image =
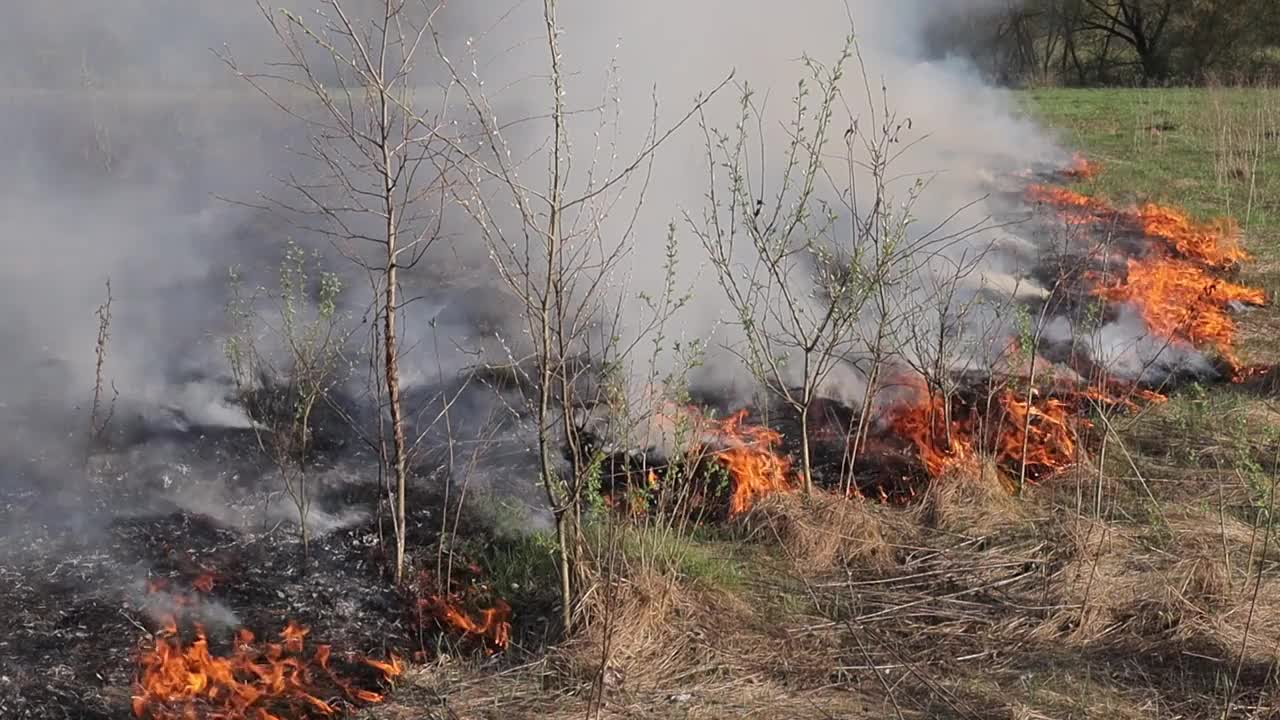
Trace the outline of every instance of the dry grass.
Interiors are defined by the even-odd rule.
[[[1093,519],[1058,501],[1069,489],[1045,486],[1029,497],[1012,501],[997,475],[959,473],[915,508],[894,508],[828,496],[771,498],[742,521],[747,533],[738,548],[753,573],[743,586],[718,590],[690,578],[625,568],[591,595],[593,623],[572,639],[522,666],[504,669],[443,665],[424,668],[396,698],[441,710],[431,718],[668,718],[781,717],[906,718],[1221,717],[1230,696],[1230,718],[1260,718],[1277,689],[1271,677],[1280,644],[1280,585],[1272,580],[1280,554],[1262,550],[1264,535],[1242,521],[1214,512],[1167,510],[1167,522],[1157,530],[1115,519]]]
[[[1019,513],[1022,508],[1013,496],[1015,483],[1001,471],[991,457],[977,457],[952,466],[928,488],[919,507],[921,522],[927,527],[955,531],[988,532],[997,527],[1019,521]]]
[[[846,499],[838,495],[816,492],[809,497],[801,494],[773,495],[757,505],[741,522],[748,537],[777,543],[796,571],[808,576],[821,575],[852,564],[875,568],[882,568],[894,563],[891,541],[897,531],[886,522],[884,513],[861,498]]]

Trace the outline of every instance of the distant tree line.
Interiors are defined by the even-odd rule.
[[[1209,81],[1254,82],[1280,79],[1280,4],[1273,0],[1004,0],[986,11],[975,13],[958,22],[953,18],[930,27],[929,44],[940,56],[961,54],[974,61],[997,82],[1009,85],[1136,85],[1201,84]]]

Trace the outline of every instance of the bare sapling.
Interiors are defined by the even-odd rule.
[[[742,334],[742,346],[733,348],[759,383],[799,417],[804,490],[813,490],[811,409],[834,371],[845,364],[862,370],[869,380],[853,443],[866,432],[878,372],[903,342],[893,327],[902,313],[905,287],[922,267],[977,230],[971,226],[954,232],[944,224],[915,231],[911,208],[928,183],[919,179],[895,203],[890,166],[912,143],[902,138],[912,123],[889,110],[886,99],[873,97],[852,36],[834,66],[805,58],[806,73],[793,100],[794,116],[785,127],[787,141],[781,149],[782,165],[768,177],[752,177],[753,167],[768,168],[765,157],[755,157],[751,151],[766,123],[766,114],[748,87],[743,89],[738,126],[729,134],[703,124],[711,182],[708,208],[701,218],[687,217],[709,255]],[[847,68],[856,57],[862,70],[870,117],[856,117],[841,87]],[[777,188],[766,197],[766,186]]]
[[[441,5],[422,1],[386,0],[365,11],[366,4],[327,0],[313,19],[259,5],[289,59],[271,66],[271,72],[243,72],[229,55],[222,56],[231,69],[264,95],[278,109],[306,125],[311,139],[299,153],[312,163],[317,177],[291,177],[284,182],[293,199],[273,199],[270,206],[294,218],[303,229],[329,239],[337,250],[370,277],[377,332],[373,355],[379,359],[379,377],[369,392],[380,404],[379,439],[395,536],[393,572],[397,585],[403,580],[406,561],[406,509],[411,447],[408,441],[400,364],[403,344],[401,275],[416,267],[441,234],[440,204],[447,195],[452,149],[439,132],[442,120],[419,106],[416,64],[430,21]],[[448,106],[448,95],[437,98],[439,108]]]
[[[231,274],[232,298],[227,310],[233,327],[224,348],[241,401],[249,412],[260,449],[270,458],[295,508],[303,556],[309,555],[311,537],[309,519],[312,499],[311,480],[315,413],[341,378],[337,372],[345,339],[343,319],[336,308],[342,285],[335,274],[307,268],[308,253],[289,242],[279,271],[278,286],[273,292],[261,287],[247,294],[236,271]]]
[[[554,520],[562,624],[566,632],[573,628],[581,564],[582,499],[600,473],[601,454],[585,446],[581,419],[609,393],[608,369],[620,367],[635,343],[619,334],[624,298],[607,284],[622,273],[636,234],[635,223],[653,160],[660,147],[728,82],[697,98],[689,112],[662,131],[655,118],[641,148],[619,165],[617,148],[597,134],[594,153],[573,172],[575,153],[568,124],[569,116],[595,112],[604,126],[618,121],[606,118],[607,102],[582,111],[568,104],[556,0],[544,0],[542,18],[548,59],[546,115],[525,120],[547,123],[547,140],[537,157],[546,161],[545,181],[532,185],[520,178],[525,151],[513,149],[505,134],[513,123],[500,120],[474,71],[464,74],[443,50],[440,36],[435,33],[437,55],[449,71],[453,90],[462,95],[477,132],[451,141],[464,160],[454,200],[471,216],[503,282],[522,312],[529,349],[509,358],[527,390],[527,410],[536,426],[539,482]],[[637,212],[618,213],[618,203],[630,192]]]
[[[858,257],[846,263],[834,251],[839,216],[821,196],[819,185],[824,182],[823,156],[827,151],[846,63],[853,55],[849,47],[829,70],[813,60],[804,61],[811,75],[801,81],[794,102],[796,113],[788,128],[790,137],[775,194],[766,203],[762,193],[768,179],[751,177],[750,125],[763,125],[764,116],[749,87],[742,88],[740,117],[734,137],[703,124],[712,186],[709,192],[711,207],[700,221],[688,220],[707,250],[746,341],[746,350],[735,348],[758,381],[798,413],[801,428],[802,468],[805,491],[812,490],[812,458],[809,428],[810,410],[819,386],[849,348],[851,331],[865,298]],[[810,82],[817,88],[818,104],[810,116]],[[745,263],[734,256],[743,242],[750,246]],[[720,189],[720,170],[724,170],[725,189]]]
[[[111,383],[112,394],[110,400],[105,400],[106,379],[105,372],[112,315],[112,295],[110,279],[106,281],[106,297],[103,303],[97,308],[98,328],[95,345],[95,380],[90,417],[90,435],[88,449],[90,454],[102,446],[109,425],[114,414],[119,392],[115,385]]]

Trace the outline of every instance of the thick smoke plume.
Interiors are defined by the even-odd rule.
[[[94,383],[95,312],[109,278],[115,292],[107,375],[120,392],[120,421],[175,428],[245,426],[249,419],[227,401],[230,389],[222,348],[228,267],[235,265],[267,278],[288,238],[325,253],[328,242],[242,204],[281,190],[276,179],[311,170],[292,149],[307,146],[306,128],[279,113],[232,74],[219,56],[230,55],[241,69],[264,68],[282,53],[259,9],[249,0],[171,4],[67,2],[18,4],[0,33],[4,106],[0,127],[12,149],[0,171],[0,238],[4,255],[0,286],[6,311],[0,322],[0,483],[47,482],[42,468],[74,461]],[[878,2],[731,0],[631,2],[562,2],[560,19],[569,108],[583,111],[569,127],[579,188],[588,155],[602,153],[620,167],[644,147],[650,126],[668,128],[732,71],[734,80],[704,109],[707,125],[732,131],[741,91],[748,84],[765,109],[759,173],[767,185],[803,69],[802,56],[833,63],[853,33],[860,53],[843,82],[848,121],[888,107],[911,126],[893,170],[898,200],[921,178],[928,186],[913,210],[917,226],[982,227],[953,252],[992,248],[965,291],[1037,292],[1025,275],[1034,250],[990,218],[1007,219],[1011,208],[990,198],[997,177],[1043,162],[1061,162],[1062,151],[962,61],[936,60],[922,43],[925,27],[991,2]],[[674,222],[679,256],[676,285],[692,295],[673,325],[684,339],[706,342],[712,359],[694,382],[721,389],[744,386],[746,375],[720,347],[737,343],[732,317],[686,219],[704,214],[709,181],[705,137],[691,121],[656,152],[625,263],[608,285],[627,309],[661,289],[667,227]],[[521,325],[486,259],[485,247],[463,212],[448,210],[448,237],[408,281],[419,299],[406,310],[407,377],[413,384],[449,384],[465,368],[523,348]],[[542,182],[549,96],[541,2],[453,2],[435,20],[443,53],[485,92],[499,123],[513,123],[508,139],[528,183]],[[439,101],[450,77],[432,53],[418,62],[425,102]],[[350,276],[347,306],[357,323],[367,318],[360,275],[333,256],[333,269]],[[495,411],[496,401],[473,396],[457,406],[477,428]],[[632,211],[622,210],[601,231],[617,233]],[[442,108],[468,127],[466,107]],[[623,312],[624,333],[641,324]],[[355,2],[352,14],[367,12],[374,3]],[[317,8],[298,2],[302,16]],[[635,206],[638,190],[622,198]]]

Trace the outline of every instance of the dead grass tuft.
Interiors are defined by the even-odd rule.
[[[930,484],[919,507],[920,520],[926,527],[956,531],[985,533],[1018,520],[1020,507],[1013,495],[1014,487],[1011,481],[998,467],[992,458],[984,456],[956,464]]]
[[[678,608],[688,603],[681,596],[686,590],[670,578],[653,573],[642,573],[635,577],[614,579],[607,584],[598,585],[588,601],[586,617],[595,619],[575,637],[552,651],[548,659],[549,676],[554,686],[569,689],[601,681],[609,688],[633,683],[651,684],[682,662],[683,643],[676,642]]]
[[[751,537],[766,537],[777,541],[797,570],[806,575],[820,575],[839,567],[854,565],[871,568],[886,568],[894,563],[891,540],[892,531],[877,508],[862,499],[847,499],[838,495],[816,492],[808,497],[802,494],[777,494],[765,499],[743,519],[743,526]]]
[[[1115,616],[1118,609],[1130,605],[1143,593],[1132,566],[1139,547],[1133,537],[1118,527],[1079,516],[1065,514],[1057,518],[1049,534],[1055,544],[1060,569],[1057,574],[1057,605],[1034,634],[1043,639],[1066,640],[1081,644],[1097,641],[1116,630]]]

